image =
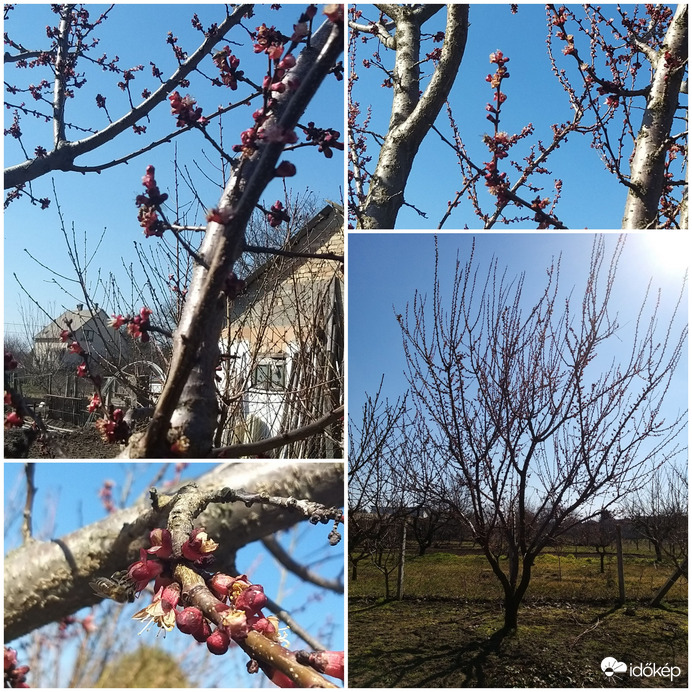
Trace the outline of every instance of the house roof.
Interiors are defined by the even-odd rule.
[[[344,217],[344,211],[342,206],[334,202],[330,202],[302,227],[298,232],[293,235],[282,249],[292,251],[314,252],[322,244],[324,237],[333,235],[339,231],[343,231]],[[272,256],[249,274],[245,279],[245,285],[249,287],[255,281],[273,267],[282,259],[278,256]]]
[[[60,340],[61,331],[66,328],[66,320],[71,321],[71,328],[75,333],[93,320],[100,322],[104,326],[108,324],[109,318],[103,309],[99,308],[93,313],[90,309],[67,310],[41,330],[34,338],[36,340]]]

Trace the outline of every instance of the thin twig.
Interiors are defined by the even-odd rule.
[[[23,518],[21,530],[24,544],[33,540],[32,533],[32,515],[33,501],[35,496],[36,490],[34,483],[35,464],[27,461],[24,465],[26,480],[26,499],[23,514]]]

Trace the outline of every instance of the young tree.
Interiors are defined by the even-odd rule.
[[[349,532],[348,548],[351,565],[351,580],[356,581],[358,577],[358,566],[361,561],[371,559],[384,575],[387,595],[389,594],[389,572],[394,569],[389,558],[397,546],[396,540],[397,529],[404,515],[406,495],[401,470],[403,463],[404,435],[407,413],[406,397],[392,402],[381,398],[382,381],[374,397],[368,396],[359,421],[351,417],[349,424],[348,486]]]
[[[581,191],[567,188],[560,177],[554,181],[553,198],[541,195],[540,176],[551,173],[546,166],[559,148],[580,135],[590,141],[608,170],[627,191],[621,228],[687,228],[686,135],[688,4],[682,3],[675,8],[650,5],[620,8],[585,5],[578,9],[546,4],[547,51],[540,65],[534,67],[539,79],[522,73],[524,99],[537,104],[553,123],[548,130],[542,117],[513,134],[500,124],[513,117],[515,97],[508,88],[510,49],[494,46],[489,58],[496,72],[487,76],[494,99],[485,106],[492,133],[473,132],[472,99],[467,98],[471,70],[463,60],[468,28],[476,12],[499,12],[502,8],[447,4],[446,31],[438,31],[433,19],[443,6],[357,5],[351,9],[349,96],[349,209],[351,221],[361,228],[394,228],[399,211],[405,203],[423,216],[427,214],[416,206],[416,191],[406,187],[415,159],[427,175],[443,170],[438,158],[449,151],[459,165],[459,178],[450,189],[446,209],[434,209],[441,229],[457,208],[463,209],[462,223],[470,226],[473,213],[485,229],[500,223],[534,223],[540,228],[565,228],[557,209],[559,198],[572,199]],[[379,103],[364,109],[363,71],[382,71],[382,87],[392,89],[391,115],[386,131],[373,124]],[[563,103],[544,87],[540,70],[551,70],[567,99]],[[447,147],[430,154],[419,145],[431,128]],[[449,126],[445,127],[437,117],[446,100]],[[520,15],[527,9],[514,4],[511,13]],[[518,22],[508,14],[494,21]],[[478,140],[482,139],[486,151],[479,153]],[[363,45],[376,46],[365,56]],[[374,171],[369,164],[373,158],[378,159]]]
[[[676,467],[668,469],[659,469],[650,482],[630,499],[627,506],[627,515],[637,532],[649,540],[655,551],[656,561],[662,563],[665,557],[678,566],[686,560],[688,541],[688,483],[686,471]]]
[[[608,549],[612,545],[616,538],[616,533],[614,520],[611,513],[607,510],[602,510],[597,520],[592,520],[584,523],[577,527],[576,533],[580,545],[588,546],[595,549],[600,559],[600,573],[605,574],[605,559]]]
[[[142,90],[140,103],[135,106],[134,81],[143,66],[122,70],[117,58],[93,58],[96,30],[107,20],[110,9],[94,20],[85,7],[70,5],[52,6],[59,19],[56,26],[48,28],[49,47],[43,50],[30,48],[8,36],[5,62],[21,68],[46,69],[52,77],[26,86],[6,84],[10,96],[29,92],[45,110],[28,108],[25,103],[6,102],[13,113],[13,124],[5,130],[6,136],[17,143],[26,160],[5,170],[6,205],[23,196],[46,208],[50,199],[37,197],[33,187],[47,172],[77,172],[88,174],[104,171],[166,144],[181,133],[197,132],[222,160],[218,176],[221,193],[218,203],[202,205],[193,182],[187,180],[198,206],[206,209],[206,226],[190,228],[181,217],[176,190],[175,221],[168,221],[167,194],[161,192],[153,165],[145,166],[144,193],[137,196],[138,220],[148,238],[158,239],[170,230],[179,251],[187,254],[192,274],[184,298],[174,309],[176,321],[166,381],[145,432],[134,434],[122,411],[107,409],[101,396],[99,375],[91,370],[90,359],[68,326],[61,325],[75,353],[86,354],[79,373],[94,383],[94,406],[101,410],[108,439],[127,443],[126,457],[207,456],[213,448],[219,410],[215,384],[219,357],[219,343],[229,297],[233,299],[242,287],[233,268],[247,247],[246,228],[255,210],[260,207],[273,227],[289,219],[280,201],[265,210],[260,199],[270,181],[293,176],[298,170],[290,160],[279,161],[284,151],[315,146],[327,159],[343,147],[338,130],[300,121],[328,75],[341,79],[341,65],[337,61],[343,50],[343,5],[325,5],[326,20],[320,25],[316,5],[281,10],[282,22],[291,22],[284,31],[265,24],[248,29],[243,22],[254,15],[254,6],[248,3],[227,11],[225,19],[206,28],[195,14],[191,23],[205,38],[191,55],[184,51],[171,31],[167,38],[177,65],[168,77],[152,62],[152,75],[158,86]],[[112,119],[107,98],[100,93],[95,96],[96,112],[104,112],[109,124],[101,129],[69,117],[69,103],[86,84],[84,65],[116,73],[129,105],[122,116]],[[248,95],[206,116],[191,95],[182,96],[178,89],[188,88],[193,75],[231,93],[241,84],[250,88]],[[112,141],[129,147],[128,132],[143,138],[156,108],[167,102],[176,121],[176,128],[146,144],[113,154]],[[151,334],[170,332],[156,324],[158,316],[146,305],[131,314],[113,315],[113,328],[126,327],[133,337],[149,343]],[[213,138],[209,122],[255,100],[260,105],[228,147],[222,136]],[[252,75],[232,53],[230,33],[240,39],[249,37],[254,53],[265,58],[265,74]],[[26,145],[22,121],[31,117],[44,118],[53,125],[52,147]],[[338,406],[308,431],[313,435],[339,420],[342,412]],[[77,162],[77,158],[98,152],[106,159],[97,164]],[[83,138],[70,142],[67,129],[88,133]],[[209,78],[201,66],[206,59],[216,76]],[[202,240],[189,243],[189,230]],[[6,19],[14,7],[6,6]]]
[[[99,494],[108,516],[59,537],[39,524],[45,509],[51,509],[48,487],[35,488],[34,464],[27,464],[23,510],[17,503],[23,541],[5,557],[5,643],[14,642],[22,658],[33,650],[28,634],[51,644],[43,658],[49,658],[71,632],[74,646],[67,648],[52,671],[39,660],[33,661],[29,681],[39,683],[42,669],[48,680],[62,681],[52,673],[73,661],[72,679],[90,688],[118,658],[140,654],[136,641],[146,647],[147,635],[133,636],[134,621],[169,633],[176,666],[201,684],[218,678],[214,668],[227,671],[242,650],[250,657],[247,673],[262,671],[278,686],[335,686],[321,674],[343,675],[343,657],[324,651],[289,650],[279,630],[279,620],[292,628],[291,640],[300,636],[310,648],[324,649],[317,629],[301,627],[297,609],[288,612],[272,599],[282,596],[261,586],[273,567],[265,560],[253,569],[253,579],[244,574],[263,552],[257,543],[255,556],[237,555],[237,550],[308,520],[323,527],[305,525],[307,531],[323,531],[323,545],[313,544],[323,558],[338,556],[337,568],[302,564],[274,539],[271,551],[281,569],[294,573],[308,588],[305,597],[310,598],[312,588],[343,593],[339,524],[342,520],[343,463],[314,464],[221,464],[192,481],[180,481],[181,464],[171,482],[168,464],[156,469],[155,485],[147,498],[129,498],[125,474],[122,490],[105,480],[110,470],[103,466],[104,483]],[[155,656],[145,667],[140,682],[156,680],[162,672],[176,673],[171,664],[160,665]],[[129,483],[137,488],[143,485],[138,469]],[[227,653],[231,641],[237,643],[221,661],[209,657]],[[237,686],[252,685],[254,678],[249,677]],[[188,635],[207,646],[195,646]],[[102,599],[111,599],[89,612]]]
[[[622,237],[609,260],[602,235],[595,238],[582,297],[560,297],[558,259],[548,268],[545,287],[533,305],[523,297],[524,275],[511,281],[494,260],[486,273],[474,263],[473,252],[464,266],[458,260],[449,302],[442,297],[437,260],[431,305],[419,293],[400,321],[412,401],[425,420],[444,473],[459,477],[469,491],[473,508],[469,526],[504,591],[504,633],[516,629],[519,608],[528,587],[535,558],[550,541],[578,523],[595,517],[646,485],[655,469],[671,460],[679,450],[676,436],[685,425],[686,413],[666,421],[659,412],[674,373],[686,351],[687,325],[678,331],[676,319],[685,288],[671,310],[670,324],[659,324],[660,300],[650,307],[646,294],[634,316],[633,334],[625,352],[621,343],[612,362],[600,353],[621,334],[612,303],[612,294],[624,241]]]

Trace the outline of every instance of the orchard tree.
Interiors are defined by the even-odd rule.
[[[527,74],[519,75],[534,91],[524,95],[552,117],[561,118],[549,126],[527,122],[518,132],[509,132],[503,122],[514,116],[509,66],[512,55],[500,45],[490,55],[489,89],[486,110],[491,132],[474,132],[468,124],[471,118],[464,58],[467,35],[477,7],[465,5],[355,5],[350,9],[349,72],[349,219],[360,228],[394,228],[401,205],[408,205],[425,218],[427,213],[415,206],[416,191],[406,187],[415,160],[439,177],[440,162],[420,148],[425,135],[440,138],[460,169],[446,208],[433,210],[440,229],[458,207],[467,215],[462,223],[490,228],[499,224],[533,223],[539,228],[565,228],[557,208],[560,197],[573,200],[581,191],[567,188],[559,177],[554,179],[552,196],[543,196],[550,155],[578,135],[582,148],[589,140],[605,167],[625,190],[622,229],[686,228],[688,223],[686,170],[687,154],[687,80],[688,4],[683,2],[675,8],[661,5],[566,7],[546,4],[547,48],[541,68],[550,69],[565,95],[559,104]],[[369,101],[360,82],[365,72],[377,70],[384,77],[381,86],[392,91],[391,113],[386,131],[373,126],[378,105],[363,106]],[[443,10],[448,15],[444,32],[429,28],[434,17]],[[510,15],[527,9],[513,3],[502,22],[518,21]],[[438,116],[445,102],[449,124],[445,127]],[[482,140],[486,153],[479,153],[476,140]]]
[[[368,396],[363,406],[360,419],[350,418],[349,428],[348,484],[349,534],[348,547],[352,581],[358,580],[358,566],[361,561],[370,560],[384,574],[386,591],[389,596],[389,575],[396,565],[392,566],[390,556],[398,547],[397,539],[405,512],[406,495],[401,472],[403,462],[402,455],[407,415],[406,397],[392,402],[381,397],[383,379],[374,397]]]
[[[271,181],[296,176],[299,168],[283,153],[309,147],[328,159],[343,148],[338,128],[302,120],[307,107],[317,98],[325,78],[341,80],[344,36],[343,5],[326,5],[321,16],[316,6],[272,6],[279,14],[280,27],[252,22],[255,5],[228,6],[218,22],[206,27],[195,13],[191,24],[203,37],[198,47],[188,54],[171,30],[166,39],[176,65],[170,74],[151,62],[151,78],[140,92],[134,84],[144,80],[144,66],[122,67],[117,56],[95,55],[99,40],[96,35],[114,9],[110,8],[95,19],[83,5],[52,5],[57,24],[47,27],[48,46],[28,46],[12,37],[12,16],[19,8],[6,6],[5,66],[47,75],[39,80],[6,81],[6,107],[13,119],[4,132],[26,159],[5,169],[6,206],[24,198],[43,208],[50,206],[50,197],[40,197],[37,188],[48,173],[93,175],[134,160],[186,133],[196,133],[222,161],[216,174],[220,197],[204,204],[188,172],[183,178],[193,197],[190,207],[205,209],[205,226],[190,225],[181,206],[178,185],[184,167],[156,171],[153,165],[142,164],[142,189],[132,209],[147,239],[164,244],[163,235],[175,237],[176,272],[160,271],[184,297],[161,317],[145,304],[126,314],[113,314],[112,329],[126,329],[134,339],[149,344],[153,335],[171,339],[165,384],[145,430],[135,434],[123,411],[106,407],[100,374],[70,325],[60,325],[67,348],[84,359],[76,373],[92,382],[94,393],[91,406],[101,414],[100,428],[108,441],[126,444],[124,457],[209,456],[214,443],[219,411],[216,384],[221,330],[227,315],[227,305],[244,289],[235,267],[249,245],[245,229],[258,208],[273,228],[290,221],[285,205],[279,200],[266,209],[261,198]],[[244,95],[210,112],[186,92],[194,78],[219,90],[225,99],[243,87]],[[319,433],[340,420],[344,411],[340,405],[303,429],[286,431],[273,445]],[[106,79],[90,104],[78,99],[94,82],[93,69],[112,74],[125,99],[123,113],[115,114],[122,104],[118,97],[105,94]],[[44,121],[52,126],[51,141],[27,142],[35,128],[25,128],[25,119]],[[20,425],[27,413],[15,391],[5,396],[14,409],[5,425]],[[233,51],[239,41],[249,41],[258,61],[244,66]],[[148,135],[159,112],[168,109],[171,124],[163,136]],[[229,139],[227,113],[248,113]],[[175,200],[161,189],[175,178]],[[189,281],[181,280],[180,264],[188,263]],[[174,329],[159,326],[173,316]],[[255,103],[255,113],[236,109]],[[108,122],[103,128],[95,125],[96,115]],[[29,94],[36,103],[29,107],[23,95]],[[212,135],[213,123],[218,123],[219,135]],[[255,252],[273,252],[272,248],[254,248]],[[147,141],[133,146],[133,137]]]
[[[65,686],[59,675],[69,674],[74,686],[109,686],[122,676],[113,665],[127,660],[138,687],[185,676],[194,683],[238,687],[261,685],[256,672],[282,687],[336,687],[323,674],[343,679],[343,653],[328,651],[320,638],[329,641],[329,616],[317,628],[301,626],[299,608],[288,611],[275,601],[282,596],[263,587],[275,560],[277,568],[295,575],[305,598],[319,598],[328,591],[343,594],[343,550],[340,543],[344,483],[342,463],[223,463],[191,481],[186,464],[158,468],[148,497],[132,498],[129,488],[142,486],[142,465],[123,475],[122,487],[108,481],[109,467],[102,465],[104,483],[99,493],[106,517],[58,537],[41,522],[51,511],[51,490],[37,481],[37,466],[25,464],[24,498],[17,497],[13,536],[21,531],[21,544],[4,557],[4,642],[14,648],[5,650],[5,686],[22,686],[22,677],[37,686]],[[325,564],[304,564],[287,550],[276,534],[306,521],[304,530],[291,536],[310,542],[311,548],[297,554],[318,556]],[[234,670],[239,659],[248,666],[235,681],[217,672]],[[153,646],[153,631],[167,633],[170,647]],[[259,541],[265,541],[272,557],[263,553]],[[247,545],[257,549],[237,555]],[[296,645],[299,636],[308,648]],[[287,633],[294,647],[287,647]]]
[[[656,561],[662,563],[665,557],[678,567],[686,561],[688,552],[688,482],[686,470],[676,467],[661,470],[652,478],[650,483],[631,498],[627,507],[627,515],[635,530],[649,541],[655,550]]]
[[[662,318],[661,297],[652,299],[647,290],[639,307],[620,317],[616,315],[612,296],[625,239],[621,237],[611,257],[607,256],[603,235],[595,238],[582,294],[572,291],[566,298],[559,293],[560,261],[555,258],[535,302],[524,298],[524,275],[513,280],[493,261],[486,271],[478,266],[472,253],[464,265],[457,259],[450,299],[443,298],[436,259],[432,299],[429,304],[419,292],[400,320],[412,403],[427,424],[427,446],[435,449],[441,476],[462,482],[468,493],[473,511],[459,510],[501,585],[504,593],[504,633],[516,629],[520,605],[530,584],[535,559],[550,542],[578,523],[602,516],[649,482],[656,468],[666,465],[679,451],[679,434],[686,424],[686,412],[665,420],[661,409],[676,369],[685,358],[687,326],[677,327],[685,286],[666,319]],[[625,336],[620,324],[632,319],[631,336]],[[602,355],[612,344],[616,352],[612,358]]]

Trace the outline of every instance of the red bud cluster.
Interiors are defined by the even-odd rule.
[[[4,648],[4,688],[28,688],[29,686],[26,682],[26,675],[30,670],[29,666],[18,666],[17,651],[6,646]]]
[[[212,83],[219,86],[222,84],[229,87],[232,90],[236,90],[238,86],[238,79],[243,77],[243,71],[238,71],[240,60],[231,53],[229,45],[225,47],[213,55],[213,61],[220,72],[220,79],[213,79]]]
[[[283,222],[289,223],[290,218],[284,209],[282,202],[278,200],[270,207],[270,211],[266,213],[267,220],[272,227],[278,227]]]
[[[314,122],[309,122],[307,127],[302,128],[306,134],[306,139],[312,142],[318,146],[318,150],[324,154],[327,159],[333,156],[332,148],[344,151],[344,143],[338,141],[340,136],[340,132],[330,128],[325,129],[316,127]]]
[[[202,107],[195,108],[196,101],[190,96],[181,97],[179,92],[175,91],[168,97],[171,104],[171,113],[177,116],[176,123],[177,127],[185,127],[197,124],[203,126],[207,124],[208,120],[202,116]]]
[[[251,34],[253,41],[253,49],[255,53],[265,52],[272,60],[278,61],[283,53],[285,43],[289,39],[274,28],[276,27],[268,27],[263,23],[260,27],[256,27],[256,31]]]
[[[149,164],[146,169],[146,175],[141,179],[146,190],[146,194],[137,196],[135,202],[139,208],[138,217],[140,224],[144,229],[144,233],[146,237],[156,236],[161,237],[165,229],[164,225],[158,217],[156,208],[167,200],[168,196],[166,193],[161,194],[155,179],[155,167]]]
[[[110,443],[114,443],[119,442],[126,443],[130,436],[130,427],[124,419],[124,413],[120,407],[111,411],[102,419],[95,422],[94,426],[104,441]]]
[[[144,307],[142,307],[139,314],[129,320],[127,328],[128,333],[134,338],[140,338],[143,343],[149,342],[150,338],[148,330],[150,326],[149,318],[152,313],[151,309]]]

